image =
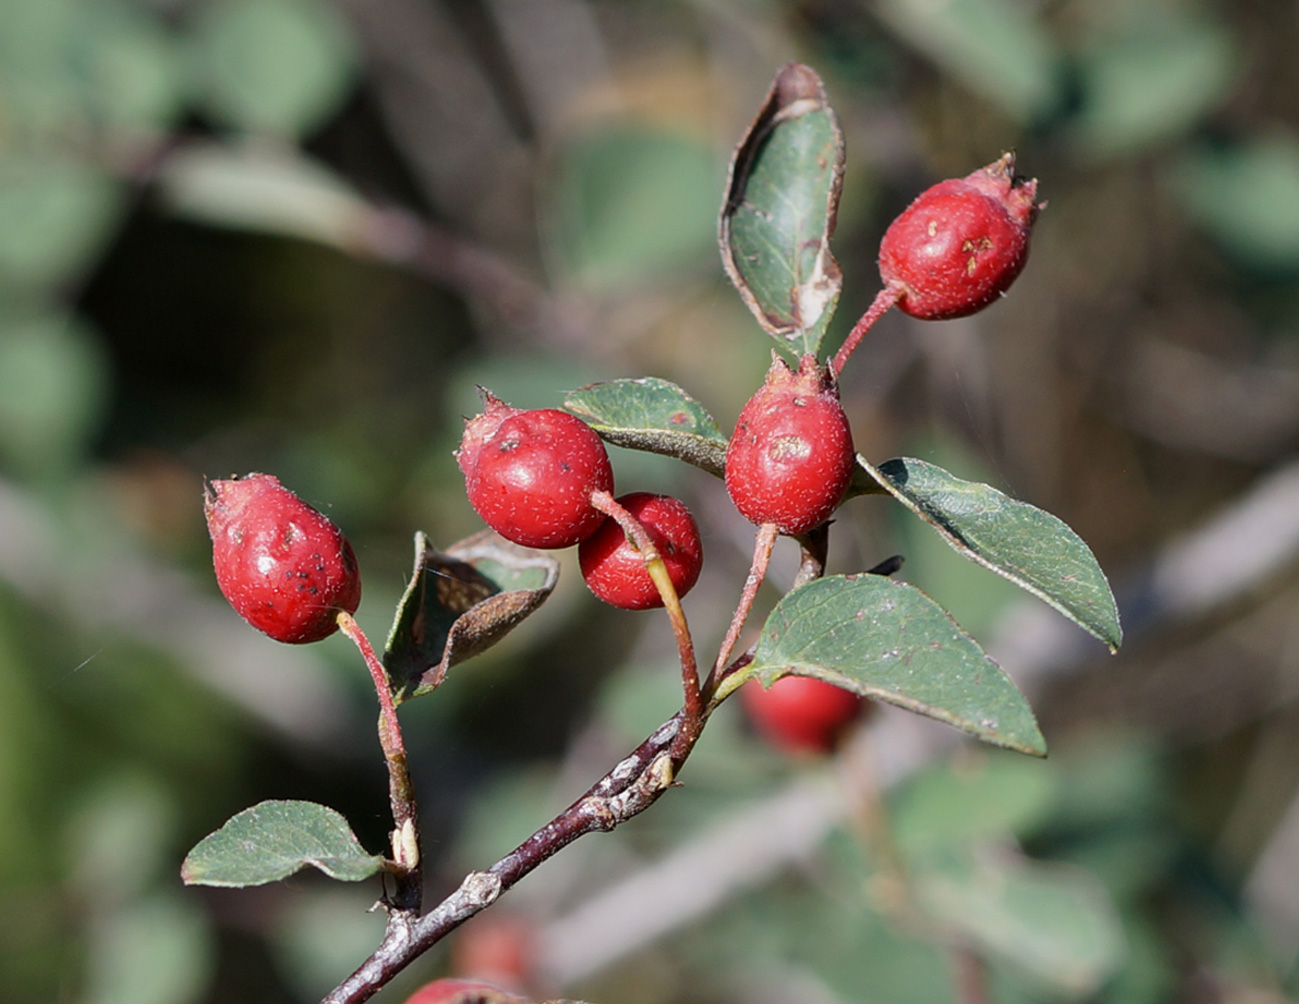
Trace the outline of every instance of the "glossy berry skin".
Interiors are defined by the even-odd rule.
[[[525,1000],[484,981],[443,978],[423,985],[407,998],[405,1004],[528,1004]]]
[[[964,178],[945,180],[923,192],[892,222],[881,243],[878,266],[885,284],[901,287],[900,309],[912,316],[928,320],[957,318],[979,311],[1003,295],[1024,267],[1029,251],[1030,233],[1040,207],[1035,202],[1038,182],[1014,176],[1014,154],[1009,154]]]
[[[780,678],[766,690],[758,680],[753,680],[740,687],[742,703],[750,719],[765,739],[783,751],[796,754],[830,752],[849,723],[860,714],[866,701],[851,692],[818,679],[791,675]]]
[[[595,490],[613,491],[613,473],[603,442],[591,428],[572,415],[553,409],[517,410],[484,391],[485,411],[468,422],[456,460],[465,476],[469,502],[491,528],[516,544],[549,550],[572,546],[594,533],[606,517],[592,506],[589,498]]]
[[[637,610],[661,607],[663,602],[646,569],[641,555],[615,520],[608,518],[595,533],[579,544],[579,560],[584,580],[594,595],[608,604],[624,609]],[[630,493],[616,500],[642,524],[662,558],[678,597],[685,596],[698,579],[703,559],[702,546],[696,522],[684,503],[670,496],[642,493]]]
[[[811,354],[804,356],[796,373],[778,358],[774,359],[764,384],[742,409],[725,457],[725,485],[735,505],[745,517],[756,524],[774,523],[783,535],[803,534],[829,519],[848,487],[854,464],[854,451],[850,427],[838,397],[837,389],[826,371]]]
[[[337,612],[355,613],[361,599],[361,581],[357,561],[345,536],[329,519],[297,497],[273,476],[253,472],[240,479],[212,481],[206,488],[204,510],[213,546],[213,559],[218,585],[229,602],[248,623],[277,641],[296,644],[318,641],[337,631]]]

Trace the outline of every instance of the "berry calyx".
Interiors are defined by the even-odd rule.
[[[740,687],[742,703],[750,719],[759,731],[773,746],[791,754],[831,752],[846,728],[860,713],[867,701],[852,692],[815,678],[790,675],[779,678],[768,689],[755,679]]]
[[[534,548],[555,549],[574,545],[592,534],[606,518],[589,501],[594,491],[613,491],[613,474],[605,447],[597,434],[580,419],[556,409],[519,410],[483,390],[484,412],[468,421],[457,456],[471,505],[492,529],[515,543]]]
[[[1038,182],[1014,175],[1015,155],[1009,154],[963,178],[945,180],[924,191],[891,223],[880,245],[879,266],[884,283],[901,291],[898,307],[911,316],[926,320],[948,319],[969,315],[987,306],[1006,291],[1023,268],[1028,256],[1030,232],[1041,206],[1035,203]]]
[[[811,353],[802,358],[797,373],[775,357],[764,384],[742,409],[725,457],[725,487],[739,511],[754,524],[774,523],[783,535],[803,534],[828,520],[843,497],[851,477],[855,458],[850,426],[840,403],[835,381]]]
[[[251,473],[240,479],[212,481],[205,489],[204,511],[213,546],[213,561],[219,588],[234,608],[248,623],[277,641],[299,644],[321,640],[338,630],[337,613],[355,613],[361,598],[360,572],[353,550],[338,527],[268,474]]]
[[[407,998],[405,1004],[528,1004],[524,999],[484,981],[442,978],[423,985]]]
[[[663,601],[645,567],[643,556],[613,518],[608,518],[596,531],[579,545],[579,563],[586,584],[597,598],[620,609],[639,610],[663,606]],[[617,498],[617,502],[642,524],[663,561],[678,597],[684,597],[697,581],[704,560],[697,523],[684,503],[670,496],[639,492]]]

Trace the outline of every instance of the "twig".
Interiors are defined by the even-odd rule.
[[[325,1004],[358,1004],[369,999],[417,957],[473,915],[488,906],[530,872],[585,833],[610,830],[645,810],[667,790],[692,750],[694,741],[682,741],[684,712],[679,712],[558,816],[485,871],[469,873],[456,891],[427,914],[416,919],[403,911],[392,911],[383,941],[370,958],[320,1003]]]

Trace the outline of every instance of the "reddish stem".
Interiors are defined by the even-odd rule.
[[[877,294],[872,303],[853,328],[830,363],[830,372],[837,380],[848,359],[855,350],[866,333],[880,317],[895,305],[901,298],[904,292],[902,284],[895,281],[889,284]]]
[[[353,617],[344,611],[336,616],[341,630],[357,646],[371,675],[381,709],[378,732],[389,774],[390,801],[394,820],[393,851],[398,866],[399,890],[396,900],[401,907],[418,910],[420,897],[419,879],[420,861],[418,815],[414,789],[409,773],[403,738],[387,675],[368,638]]]
[[[755,538],[755,547],[750,571],[727,633],[704,688],[705,695],[710,699],[715,692],[749,614],[759,588],[765,577],[778,532],[775,524],[767,523],[760,526]]]

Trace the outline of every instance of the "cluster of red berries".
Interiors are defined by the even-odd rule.
[[[528,547],[551,549],[578,545],[582,575],[594,595],[617,608],[644,609],[663,605],[641,552],[611,511],[631,514],[658,552],[678,596],[685,596],[699,577],[703,556],[698,528],[686,505],[669,496],[637,492],[613,500],[613,473],[603,441],[587,424],[555,409],[519,410],[484,392],[484,412],[467,422],[457,457],[470,502],[486,523],[505,538]],[[218,582],[227,599],[248,622],[277,640],[296,644],[316,641],[337,631],[339,612],[354,613],[361,598],[360,574],[351,547],[335,525],[265,473],[209,484],[205,506]],[[1005,292],[1024,266],[1036,213],[1036,182],[1015,177],[1011,153],[964,178],[943,181],[921,194],[887,229],[878,258],[888,303],[922,320],[961,317],[981,309]],[[775,358],[763,384],[741,411],[725,457],[725,487],[738,510],[750,521],[796,537],[828,521],[848,490],[855,460],[851,429],[839,400],[836,380],[843,358],[828,366],[809,353],[795,370]],[[760,728],[786,747],[823,749],[858,708],[858,698],[818,681],[787,677],[768,690],[747,686],[744,699]]]

